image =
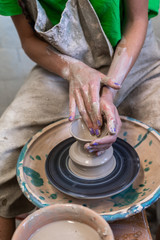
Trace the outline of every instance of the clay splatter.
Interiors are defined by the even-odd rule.
[[[138,193],[131,185],[128,189],[118,194],[111,197],[111,198],[114,202],[114,207],[121,207],[129,205],[136,201],[140,193]]]
[[[147,166],[144,170],[145,172],[146,170],[146,172],[150,170],[149,166],[148,168]]]
[[[34,157],[30,155],[30,159],[34,160]]]
[[[68,200],[68,203],[72,203],[72,200]]]
[[[149,164],[152,164],[152,161],[150,161]]]
[[[39,196],[39,199],[44,200],[46,199],[42,196]]]
[[[150,188],[144,188],[143,191],[142,196],[141,194],[142,197],[145,196],[147,191],[150,191]]]
[[[38,155],[36,155],[36,159],[39,160],[41,160],[41,157]]]
[[[144,191],[142,195],[141,194],[142,197],[145,196],[146,193]]]
[[[23,170],[26,175],[31,177],[31,182],[34,186],[38,187],[43,185],[43,180],[40,176],[40,174],[32,169],[27,167],[23,167]]]
[[[81,204],[85,207],[87,207],[87,204]]]
[[[57,194],[51,194],[49,198],[56,199],[57,198]]]
[[[134,147],[135,148],[137,148],[145,139],[146,141],[146,139],[148,135],[152,130],[152,128],[148,128],[146,133],[141,139]]]
[[[149,143],[149,146],[153,145],[152,144],[152,139]]]
[[[123,136],[127,136],[127,133],[126,130],[123,134]]]
[[[142,134],[139,135],[137,140],[140,141],[142,138]]]

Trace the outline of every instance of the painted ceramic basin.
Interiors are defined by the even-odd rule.
[[[121,131],[119,137],[126,141],[136,149],[140,159],[141,168],[138,176],[134,182],[129,188],[122,192],[113,196],[102,199],[91,200],[81,199],[76,199],[67,195],[62,193],[51,185],[46,176],[45,169],[45,161],[49,153],[57,144],[71,136],[69,129],[71,124],[67,119],[59,121],[48,126],[33,136],[23,148],[19,157],[17,165],[17,176],[20,187],[27,198],[35,205],[40,208],[54,204],[67,203],[74,203],[89,207],[104,217],[106,221],[110,221],[125,218],[139,212],[153,204],[160,196],[159,176],[160,170],[160,134],[150,127],[134,119],[126,117],[121,117],[122,123]]]
[[[55,204],[38,210],[29,215],[28,217],[23,220],[16,230],[13,236],[12,240],[27,240],[36,233],[36,231],[40,229],[46,225],[49,224],[55,223],[59,221],[70,221],[82,223],[85,225],[83,226],[89,227],[95,231],[96,234],[97,232],[96,238],[106,240],[114,240],[114,237],[111,229],[108,223],[98,214],[94,211],[86,207],[81,206],[76,204]],[[67,233],[66,239],[75,239],[74,237],[75,235],[76,239],[80,239],[78,234],[80,233],[86,236],[87,232],[83,233],[82,232],[80,228],[77,228],[79,232],[79,233],[75,233],[75,229],[73,232],[73,228],[69,228],[71,229],[71,233],[67,232],[66,229],[64,228],[63,227],[65,234]],[[51,239],[50,236],[45,236],[49,238],[46,239]],[[56,231],[59,233],[58,229],[56,227]],[[85,239],[89,239],[90,238],[85,237]],[[54,236],[52,236],[52,239],[54,239]],[[57,236],[57,233],[54,234]],[[38,239],[40,238],[35,238]]]

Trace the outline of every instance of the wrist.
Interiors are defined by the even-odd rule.
[[[103,85],[101,92],[101,97],[105,97],[106,98],[107,97],[108,99],[108,97],[112,99],[113,100],[117,92],[118,91],[108,86]]]
[[[77,76],[78,72],[85,68],[86,65],[82,62],[76,59],[69,57],[65,57],[65,59],[67,63],[65,67],[64,67],[62,71],[63,77],[64,78],[69,81],[73,80],[76,74]]]

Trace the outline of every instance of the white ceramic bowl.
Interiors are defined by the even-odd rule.
[[[62,221],[65,220],[78,222],[83,223],[89,226],[95,230],[99,235],[101,240],[114,240],[114,237],[111,229],[108,223],[98,214],[94,211],[86,207],[75,204],[56,204],[54,205],[48,206],[40,209],[36,211],[30,215],[24,220],[21,223],[16,230],[13,236],[12,240],[27,240],[40,228],[46,225],[47,224],[58,221]]]

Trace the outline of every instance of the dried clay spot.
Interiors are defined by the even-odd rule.
[[[6,206],[7,204],[7,199],[3,199],[2,202],[2,206]]]

